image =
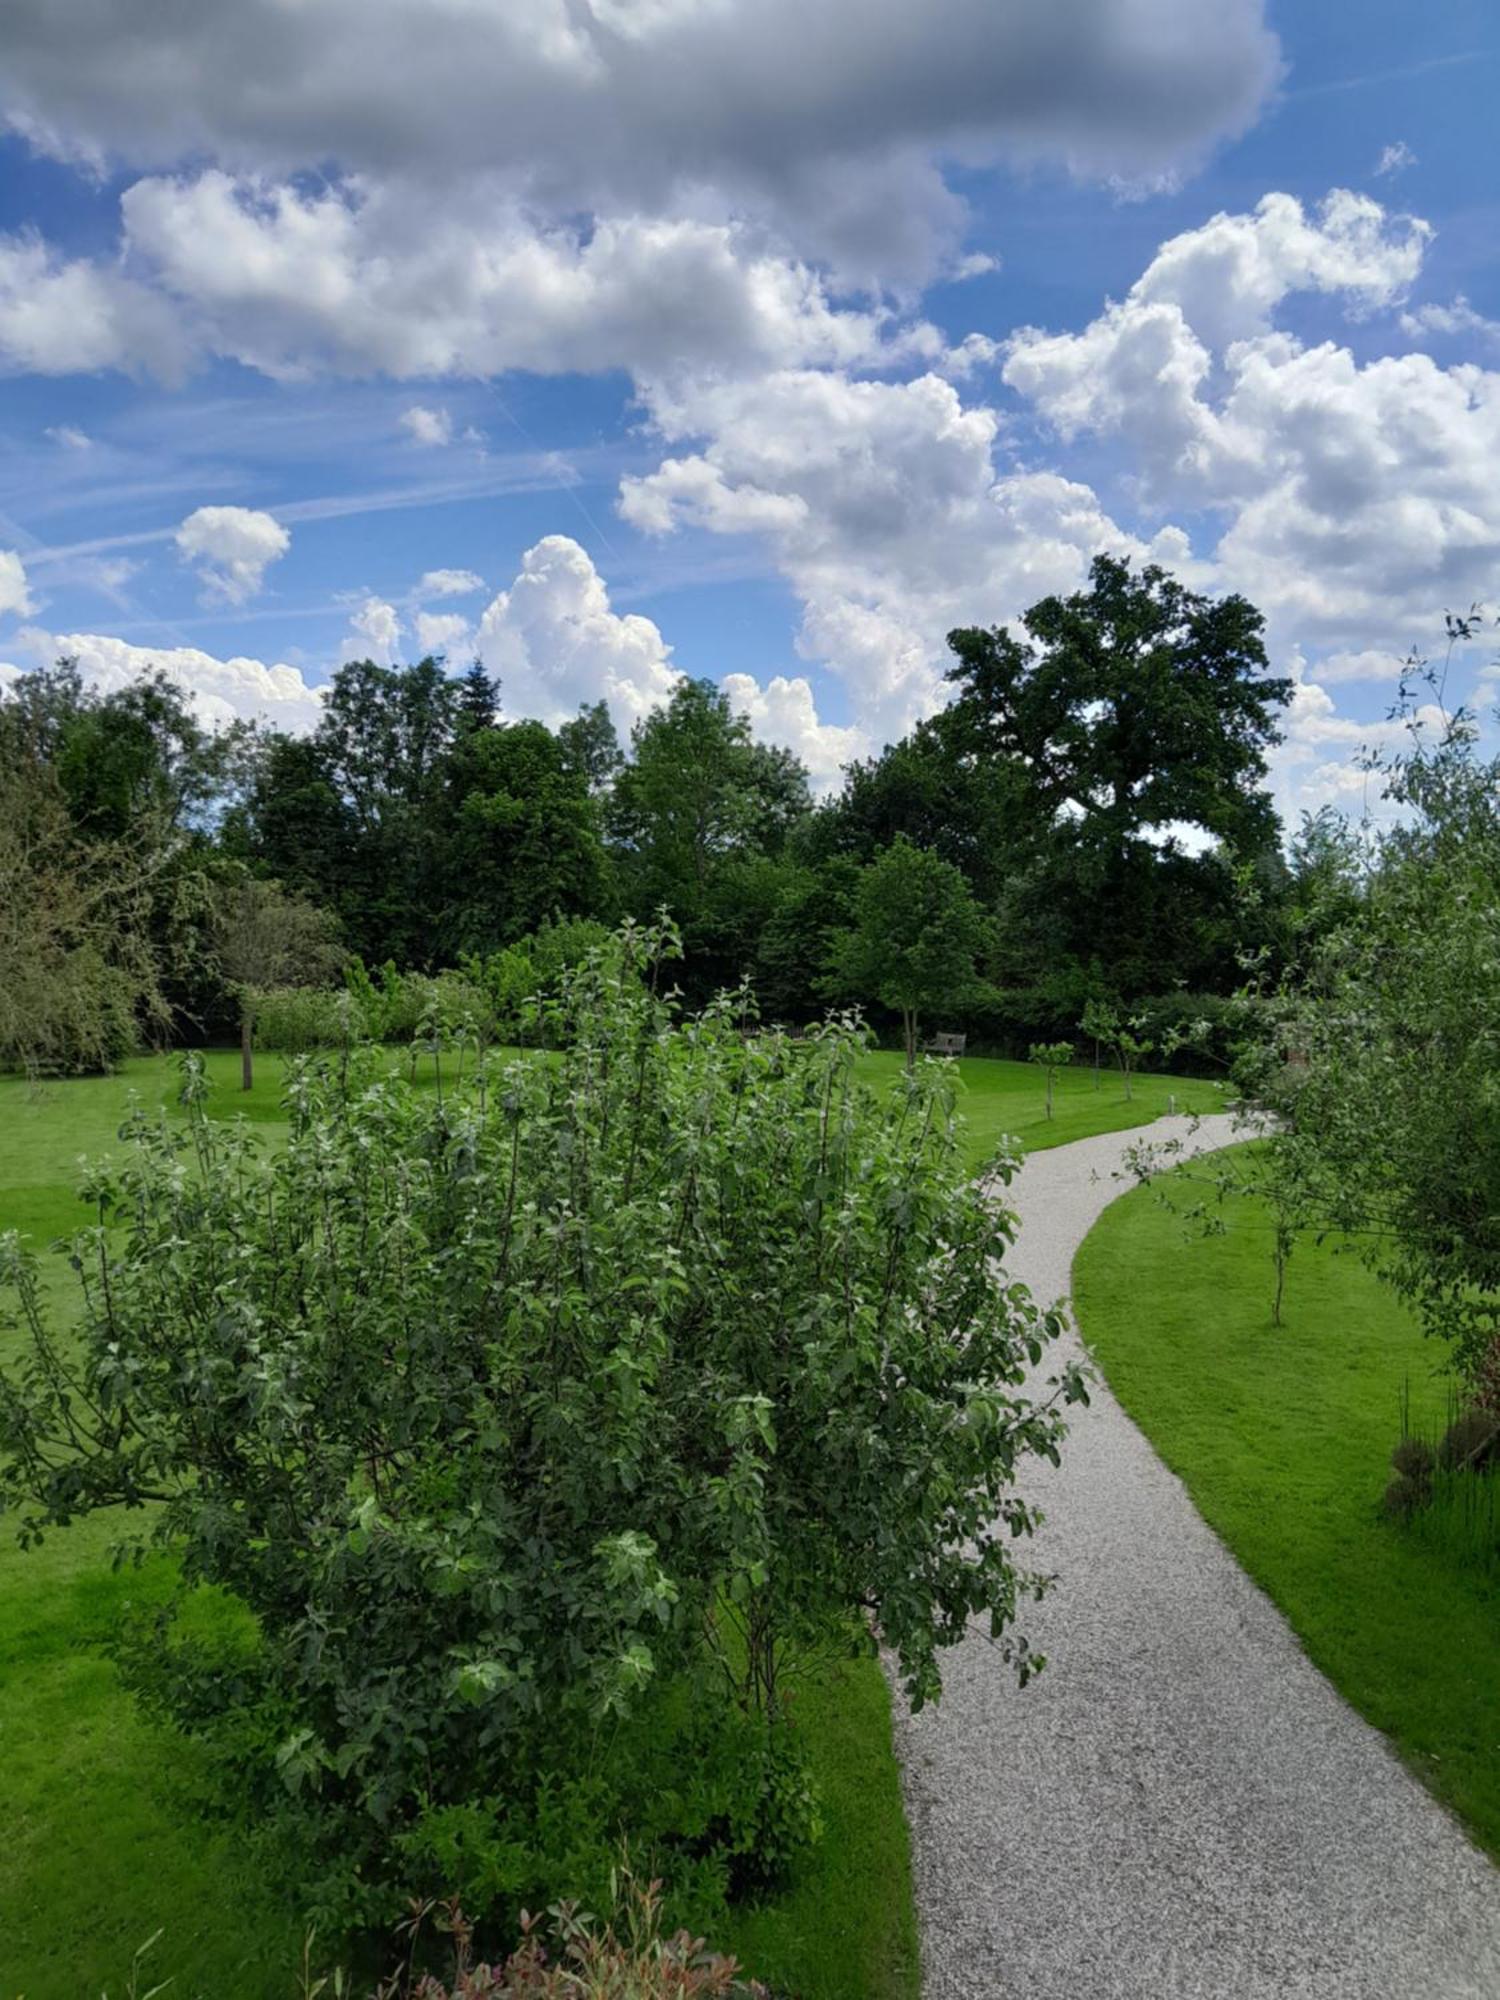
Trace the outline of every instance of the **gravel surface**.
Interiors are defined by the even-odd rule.
[[[1101,1382],[1066,1445],[1060,1472],[1041,1466],[1027,1481],[1049,1514],[1035,1553],[1061,1580],[1023,1627],[1050,1663],[1026,1691],[978,1636],[948,1654],[942,1703],[896,1724],[913,1845],[926,2000],[1291,2000],[1500,2000],[1500,1874],[1305,1657],[1286,1622],[1201,1520],[1186,1493]],[[1068,1292],[1073,1256],[1096,1217],[1128,1184],[1112,1177],[1140,1133],[1127,1131],[1031,1155],[1009,1193],[1023,1225],[1010,1268],[1044,1304]],[[1226,1118],[1159,1120],[1149,1131],[1204,1151],[1242,1136]]]

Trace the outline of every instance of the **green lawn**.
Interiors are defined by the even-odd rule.
[[[158,1929],[164,1933],[150,1960],[157,1977],[173,1976],[172,1999],[259,2000],[287,1994],[302,1942],[294,1924],[237,1865],[233,1840],[185,1814],[172,1793],[177,1747],[138,1721],[100,1649],[128,1599],[166,1586],[166,1569],[113,1576],[106,1557],[114,1525],[94,1519],[24,1555],[0,1532],[0,1769],[6,1774],[7,1837],[0,1861],[0,2000],[69,2000],[107,1988],[119,1998],[133,1949]],[[918,1988],[906,1841],[883,1679],[868,1661],[803,1697],[830,1837],[791,1894],[763,1909],[742,1913],[727,1941],[757,1971],[811,2000],[910,2000]],[[109,1151],[132,1100],[171,1104],[178,1086],[175,1065],[154,1057],[127,1064],[120,1076],[56,1084],[34,1096],[20,1080],[0,1078],[0,1228],[19,1227],[40,1246],[84,1219],[72,1192],[79,1157]],[[1106,1075],[1096,1092],[1088,1070],[1064,1074],[1053,1121],[1045,1119],[1043,1077],[1028,1065],[969,1059],[960,1064],[970,1157],[978,1164],[1006,1131],[1037,1147],[1142,1121],[1166,1109],[1168,1096],[1208,1108],[1218,1101],[1212,1086],[1144,1076],[1126,1102],[1118,1077]],[[262,1057],[253,1094],[238,1091],[238,1053],[222,1051],[208,1057],[222,1115],[245,1114],[277,1138],[282,1064]],[[872,1083],[896,1076],[900,1056],[876,1052],[863,1061]]]
[[[1211,1081],[1145,1074],[1131,1078],[1131,1097],[1126,1099],[1119,1073],[1105,1069],[1096,1090],[1091,1066],[1061,1070],[1054,1089],[1054,1117],[1046,1118],[1045,1072],[1027,1063],[966,1057],[957,1064],[962,1083],[960,1103],[967,1127],[967,1150],[974,1165],[982,1164],[1003,1135],[1019,1138],[1025,1150],[1036,1150],[1148,1122],[1172,1109],[1205,1113],[1224,1109],[1224,1093]],[[898,1052],[878,1051],[863,1057],[861,1068],[872,1082],[899,1075],[903,1059]]]
[[[1074,1297],[1080,1325],[1115,1393],[1188,1487],[1205,1518],[1288,1616],[1310,1657],[1500,1859],[1500,1591],[1385,1519],[1378,1508],[1399,1431],[1402,1389],[1409,1386],[1415,1427],[1434,1429],[1449,1407],[1443,1353],[1349,1251],[1303,1243],[1290,1263],[1283,1326],[1271,1325],[1270,1226],[1258,1203],[1234,1201],[1224,1237],[1190,1237],[1150,1187],[1115,1202],[1090,1233],[1074,1265]]]

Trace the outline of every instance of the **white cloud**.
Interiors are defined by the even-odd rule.
[[[475,636],[477,656],[500,683],[505,713],[517,717],[535,717],[554,726],[572,717],[583,704],[604,700],[622,737],[651,710],[668,700],[682,676],[671,660],[672,649],[653,620],[612,610],[606,586],[586,551],[570,537],[553,534],[526,551],[515,581],[488,605]],[[828,789],[843,763],[867,750],[869,741],[858,728],[825,724],[819,719],[812,687],[804,677],[775,676],[763,687],[752,675],[734,672],[720,682],[735,711],[746,716],[758,739],[792,749],[807,765],[815,788]]]
[[[110,369],[149,370],[170,381],[181,378],[190,350],[172,302],[154,289],[126,277],[116,266],[65,257],[32,234],[0,236],[0,369],[51,376]]]
[[[1078,334],[1021,333],[1012,343],[1004,375],[1065,441],[1086,432],[1125,440],[1148,499],[1159,507],[1217,511],[1224,525],[1214,556],[1220,578],[1266,608],[1280,637],[1330,645],[1347,655],[1389,643],[1392,630],[1433,630],[1445,606],[1483,594],[1500,563],[1500,375],[1467,364],[1444,370],[1425,353],[1386,354],[1360,364],[1350,349],[1329,340],[1310,347],[1270,325],[1268,315],[1291,290],[1334,292],[1356,311],[1395,304],[1420,270],[1427,225],[1391,217],[1365,198],[1334,194],[1312,220],[1286,196],[1267,197],[1252,216],[1223,216],[1166,244],[1127,296]]]
[[[309,685],[297,667],[242,657],[223,659],[191,647],[145,648],[112,636],[84,632],[52,633],[29,627],[18,636],[35,666],[47,666],[64,657],[75,658],[86,682],[106,692],[122,690],[146,674],[162,673],[187,695],[196,714],[208,727],[219,727],[235,719],[263,721],[297,734],[315,728],[322,711],[322,690]]]
[[[419,612],[414,620],[418,652],[423,656],[445,656],[451,661],[470,647],[471,629],[468,619],[459,614],[437,614]]]
[[[176,545],[183,558],[195,565],[210,597],[235,605],[244,603],[262,588],[266,569],[290,548],[291,535],[270,513],[236,506],[207,506],[198,508],[181,523],[175,534]]]
[[[553,726],[573,716],[580,705],[604,699],[622,736],[650,709],[667,699],[680,676],[670,663],[671,650],[654,622],[636,614],[615,614],[606,587],[586,551],[572,538],[551,534],[525,552],[519,574],[486,608],[476,634],[476,652],[490,673],[500,679],[506,713],[540,719]]]
[[[418,404],[405,410],[398,421],[414,441],[421,446],[439,447],[451,444],[453,437],[452,420],[446,408],[433,409]]]
[[[684,525],[721,533],[759,532],[803,606],[799,651],[831,668],[844,682],[856,730],[877,747],[943,702],[944,635],[954,624],[1006,621],[1046,592],[1077,587],[1098,550],[1144,551],[1107,516],[1090,488],[1048,472],[1000,471],[994,462],[1000,422],[992,410],[964,405],[954,384],[931,374],[903,383],[860,381],[832,372],[786,371],[753,383],[720,383],[651,399],[657,425],[667,443],[696,437],[702,449],[667,457],[655,473],[623,481],[619,507],[627,521],[658,535]]]
[[[1293,291],[1341,294],[1350,310],[1367,311],[1397,303],[1418,274],[1432,229],[1418,218],[1390,216],[1376,200],[1344,190],[1333,190],[1312,218],[1295,198],[1279,192],[1265,195],[1252,215],[1220,214],[1164,243],[1128,298],[1144,304],[1169,303],[1179,306],[1188,325],[1214,346],[1266,332],[1276,306]]]
[[[27,575],[21,557],[15,551],[0,549],[0,616],[28,617],[34,609],[29,594]]]
[[[352,615],[349,633],[344,642],[342,656],[344,660],[367,659],[382,667],[394,664],[399,647],[402,628],[398,611],[394,605],[373,595],[368,595]]]
[[[1376,177],[1394,177],[1417,164],[1417,156],[1411,147],[1402,139],[1386,145],[1381,151],[1374,170]]]
[[[1065,440],[1085,431],[1121,434],[1139,451],[1146,471],[1191,470],[1234,449],[1214,427],[1202,393],[1219,354],[1269,335],[1275,309],[1294,291],[1339,294],[1350,311],[1364,312],[1397,303],[1419,273],[1430,229],[1414,217],[1391,218],[1370,198],[1335,190],[1312,218],[1298,201],[1284,194],[1268,194],[1250,215],[1222,214],[1165,242],[1127,295],[1079,333],[1050,334],[1028,327],[1011,337],[1003,374],[1007,383],[1034,404]]]
[[[269,0],[202,0],[186,13],[139,0],[86,10],[52,0],[8,0],[0,111],[37,146],[76,160],[154,168],[203,157],[249,174],[281,178],[334,162],[368,182],[396,178],[444,197],[482,178],[536,215],[669,213],[694,201],[769,222],[801,255],[932,267],[963,223],[935,160],[1050,162],[1082,174],[1159,180],[1250,125],[1279,77],[1279,53],[1260,0],[1218,0],[1212,35],[1203,33],[1199,0],[1056,0],[1044,8],[971,0],[823,0],[811,11],[802,0],[516,0],[500,6],[465,0],[322,0],[314,7]]]
[[[1240,464],[1253,463],[1254,478],[1236,504],[1217,551],[1220,565],[1249,596],[1294,622],[1300,635],[1341,645],[1388,642],[1392,629],[1435,630],[1445,606],[1470,601],[1490,588],[1500,562],[1500,374],[1466,366],[1444,370],[1425,354],[1386,356],[1360,366],[1348,350],[1327,344],[1306,350],[1268,343],[1237,356],[1224,416],[1231,431],[1254,444],[1239,452]]]
[[[93,441],[81,428],[69,425],[47,427],[44,434],[58,446],[71,451],[83,451],[91,448]]]
[[[734,711],[747,717],[756,736],[763,741],[792,750],[806,766],[815,791],[830,791],[837,783],[844,765],[868,753],[871,744],[861,729],[820,722],[813,691],[806,677],[775,676],[763,687],[748,673],[731,673],[720,683]]]
[[[1479,313],[1462,294],[1448,304],[1430,303],[1402,312],[1399,322],[1403,331],[1414,338],[1434,333],[1447,336],[1475,336],[1485,341],[1500,343],[1500,321]]]
[[[1326,686],[1360,682],[1378,683],[1394,690],[1401,668],[1401,660],[1388,648],[1372,647],[1354,651],[1334,651],[1319,658],[1316,669],[1318,681]]]
[[[412,594],[417,601],[472,594],[484,589],[484,579],[471,570],[459,568],[441,568],[424,573]]]
[[[745,225],[684,215],[540,223],[484,185],[466,186],[436,212],[426,191],[351,182],[314,191],[234,177],[214,168],[189,179],[144,179],[125,191],[122,204],[130,259],[175,301],[199,353],[224,355],[278,377],[323,371],[408,378],[525,369],[549,373],[622,367],[645,376],[686,369],[868,361],[890,346],[891,318],[885,309],[837,309],[813,269],[770,249]],[[894,351],[942,350],[934,329],[903,328]],[[441,442],[445,412],[425,411],[417,420],[423,442]]]

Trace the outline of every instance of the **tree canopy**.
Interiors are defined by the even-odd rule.
[[[852,932],[861,880],[902,842],[954,869],[990,927],[985,974],[940,996],[955,1026],[1014,1054],[1072,1033],[1088,1002],[1199,1017],[1237,985],[1242,948],[1285,961],[1309,926],[1330,922],[1340,863],[1332,831],[1311,829],[1283,856],[1264,771],[1288,684],[1267,673],[1259,614],[1241,598],[1210,599],[1151,567],[1100,557],[1084,590],[1040,601],[1014,629],[961,628],[950,635],[952,704],[850,767],[821,802],[792,751],[760,741],[715,681],[686,678],[620,742],[608,706],[597,701],[558,725],[507,716],[503,689],[479,662],[454,676],[435,658],[392,667],[354,660],[332,676],[317,727],[303,737],[260,728],[207,733],[169,683],[152,679],[108,696],[87,690],[72,666],[20,678],[6,707],[49,771],[74,843],[151,843],[150,891],[138,933],[169,1020],[182,1032],[220,1032],[239,1012],[208,943],[202,882],[241,870],[333,915],[348,949],[367,965],[431,975],[508,950],[552,922],[674,919],[683,931],[682,990],[695,1002],[748,974],[774,1017],[806,1023],[827,1007],[836,937]],[[857,986],[883,1029],[905,1011],[871,972]],[[137,1029],[153,1009],[141,991]]]

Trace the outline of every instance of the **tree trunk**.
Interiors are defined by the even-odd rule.
[[[249,1093],[253,1088],[253,1054],[252,1041],[253,1019],[250,1009],[246,1007],[241,1012],[241,1027],[242,1090]]]
[[[906,1066],[908,1070],[914,1069],[915,1063],[917,1028],[917,1016],[914,1010],[903,1009],[903,1023],[906,1059]]]

